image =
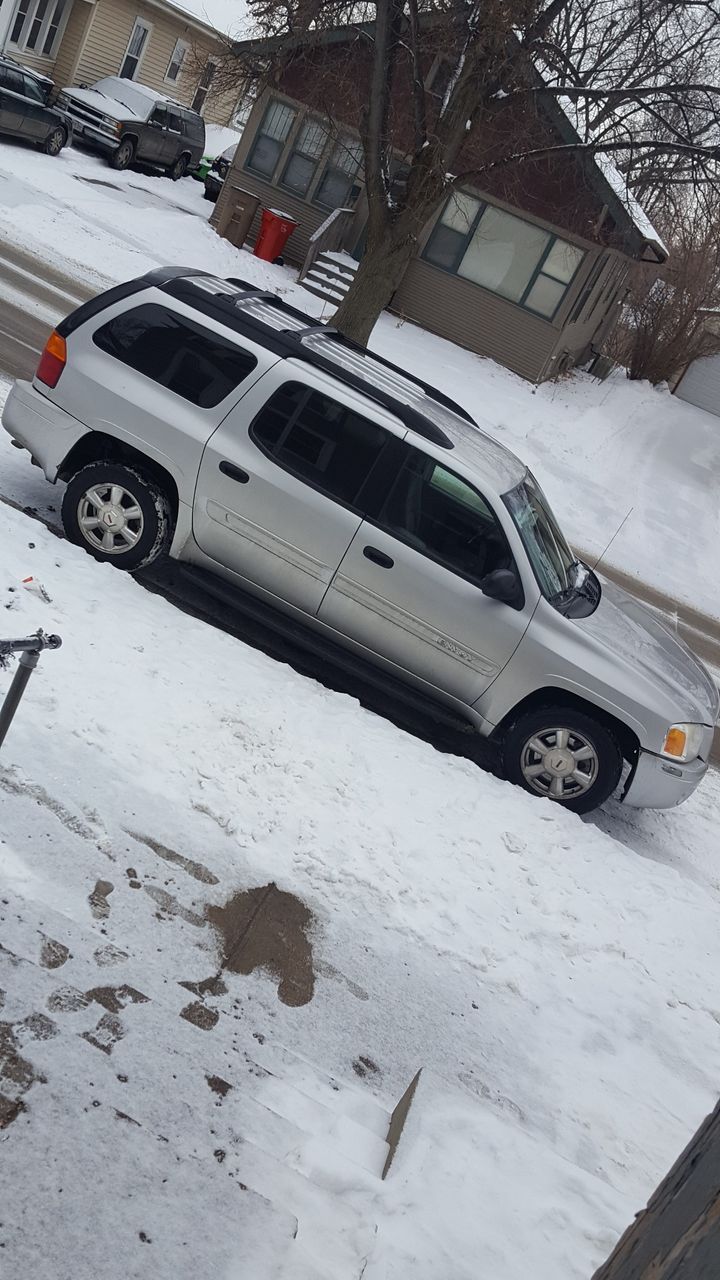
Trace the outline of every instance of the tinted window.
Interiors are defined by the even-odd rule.
[[[168,111],[166,107],[162,106],[158,106],[153,111],[150,117],[149,116],[150,123],[164,127],[168,125]]]
[[[171,110],[168,115],[168,128],[174,132],[181,133],[183,128],[183,122],[180,116]]]
[[[24,94],[25,90],[24,79],[20,72],[5,66],[2,70],[2,79],[3,87],[17,94]]]
[[[408,449],[405,460],[381,511],[379,523],[395,536],[466,578],[478,583],[493,570],[512,566],[513,560],[504,534],[490,507],[478,492],[465,481],[417,450]]]
[[[250,374],[257,362],[254,356],[190,320],[173,313],[158,305],[147,304],[128,311],[107,323],[93,335],[93,341],[101,349],[132,368],[199,407],[210,408],[218,404]]]
[[[389,437],[382,428],[327,396],[298,383],[289,383],[273,395],[255,419],[251,429],[251,437],[282,466],[316,486],[330,496],[354,506],[358,505],[360,493]]]
[[[23,76],[23,91],[26,97],[35,102],[45,104],[45,97],[37,82],[27,76]]]

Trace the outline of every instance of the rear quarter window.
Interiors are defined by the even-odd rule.
[[[100,350],[158,384],[200,408],[214,408],[243,382],[256,367],[258,361],[252,354],[191,320],[157,304],[144,304],[127,311],[105,324],[93,334],[93,342]]]

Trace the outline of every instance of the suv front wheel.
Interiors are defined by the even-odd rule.
[[[532,794],[546,797],[577,813],[587,813],[601,805],[617,787],[622,770],[623,758],[620,746],[610,729],[579,710],[565,706],[548,706],[524,713],[507,729],[502,746],[504,773],[507,778]]]
[[[74,475],[68,484],[62,503],[62,520],[68,540],[88,550],[96,559],[126,570],[134,571],[153,562],[168,549],[172,528],[172,511],[167,495],[155,482],[138,470],[119,463],[109,461],[89,464]]]
[[[130,139],[126,137],[120,144],[116,150],[109,156],[109,163],[112,168],[121,171],[127,169],[133,161],[135,154],[135,143]]]

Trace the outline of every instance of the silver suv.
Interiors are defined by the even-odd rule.
[[[575,559],[533,475],[446,396],[268,294],[242,282],[184,269],[163,269],[113,289],[79,308],[51,335],[32,384],[17,382],[3,412],[3,426],[53,481],[66,481],[62,516],[67,536],[101,560],[135,571],[164,553],[198,567],[226,592],[302,623],[308,641],[328,643],[425,700],[440,703],[500,745],[506,776],[529,791],[582,813],[596,807],[621,785],[626,804],[654,807],[675,806],[690,795],[706,772],[719,706],[718,690],[697,658],[650,613]]]

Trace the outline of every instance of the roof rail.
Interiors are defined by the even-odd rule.
[[[238,277],[220,278],[196,269],[160,268],[146,276],[145,280],[196,309],[200,310],[245,336],[260,342],[281,357],[298,359],[326,372],[389,410],[412,431],[442,448],[453,449],[453,441],[422,403],[423,399],[474,425],[466,410],[419,378],[380,356],[355,343],[331,327],[317,323],[310,315],[287,303],[275,294]],[[371,377],[373,365],[397,376],[398,381],[417,390],[418,405],[403,398],[401,385],[394,394],[391,377],[383,387],[375,384]],[[367,377],[358,369],[348,368],[341,360],[342,348],[367,361]],[[216,279],[219,286],[228,284],[237,288],[237,296],[219,287],[217,293],[200,284],[199,276],[209,285]],[[308,343],[309,338],[327,340],[327,353]],[[258,311],[257,304],[266,304],[276,322]],[[283,327],[282,317],[295,322]]]

